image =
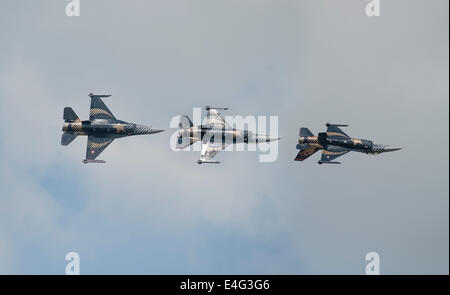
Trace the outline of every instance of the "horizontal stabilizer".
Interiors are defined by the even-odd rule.
[[[180,115],[180,121],[178,126],[180,129],[183,128],[189,128],[193,127],[193,123],[190,118],[186,115],[182,115],[181,117]]]
[[[70,144],[77,136],[77,135],[68,132],[64,132],[61,138],[61,145],[66,146]]]
[[[64,110],[63,117],[64,121],[68,122],[72,122],[80,118],[76,114],[71,107],[65,107]]]
[[[197,138],[193,138],[182,136],[178,136],[177,138],[176,149],[183,149],[193,144],[200,140]]]
[[[303,137],[307,137],[314,136],[312,132],[307,128],[302,127],[301,129],[300,127],[299,136]]]

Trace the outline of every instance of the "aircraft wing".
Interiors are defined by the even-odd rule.
[[[211,142],[211,140],[206,141],[202,142],[202,147],[201,154],[200,158],[198,162],[199,164],[204,163],[220,163],[220,162],[213,160],[214,156],[219,152],[225,149],[226,145],[227,144],[217,143]]]
[[[327,129],[327,134],[328,138],[333,139],[345,139],[350,138],[347,134],[338,127],[334,125],[330,125]]]
[[[86,158],[84,161],[85,163],[90,162],[95,162],[95,158],[114,140],[113,138],[101,137],[92,136],[88,136],[87,146],[86,153]]]
[[[96,95],[90,94],[91,99],[90,114],[89,120],[92,121],[96,119],[103,119],[116,120],[116,119],[112,113],[104,103],[101,98],[102,97],[109,97],[109,95]]]
[[[218,108],[211,108],[207,107],[207,115],[205,124],[214,126],[215,128],[220,127],[218,128],[223,127],[230,128],[228,124],[226,122],[221,116]]]
[[[335,159],[349,152],[349,150],[338,147],[329,146],[328,149],[329,150],[323,150],[321,158],[322,159],[318,162],[321,163],[325,163],[329,162],[338,164],[340,162],[333,162]]]
[[[298,161],[303,161],[320,149],[318,146],[314,145],[304,145],[300,150],[295,159],[293,160]]]

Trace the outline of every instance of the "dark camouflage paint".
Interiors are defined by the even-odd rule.
[[[300,131],[297,147],[300,150],[295,159],[295,161],[303,161],[319,150],[323,150],[321,160],[318,161],[319,164],[326,163],[339,164],[339,162],[334,162],[333,160],[351,151],[369,154],[376,154],[400,150],[400,148],[390,148],[386,145],[374,144],[371,140],[350,138],[347,134],[338,127],[340,125],[335,125],[327,123],[327,132],[318,133],[318,136],[314,136],[307,128],[301,128]]]
[[[141,125],[120,120],[117,120],[109,109],[104,103],[101,98],[111,96],[109,95],[96,95],[90,94],[91,100],[91,104],[89,120],[81,121],[72,109],[69,107],[64,108],[64,118],[65,122],[62,129],[64,132],[61,139],[61,145],[69,145],[77,136],[88,136],[86,155],[86,159],[82,161],[85,163],[96,162],[104,162],[95,159],[114,139],[129,136],[151,134],[160,132],[164,130],[153,129],[149,126]]]

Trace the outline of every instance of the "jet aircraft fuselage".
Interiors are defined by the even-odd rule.
[[[338,127],[345,127],[348,125],[340,125],[327,123],[327,132],[318,133],[318,136],[314,136],[307,128],[301,128],[300,131],[297,147],[300,151],[294,160],[300,161],[304,160],[319,150],[323,150],[322,157],[318,162],[320,164],[326,163],[335,164],[341,164],[338,162],[333,162],[334,159],[351,151],[369,154],[378,154],[386,152],[390,152],[399,150],[402,148],[391,148],[387,145],[375,144],[371,140],[363,139],[351,138]]]
[[[78,136],[88,136],[86,152],[86,159],[82,161],[85,163],[105,163],[101,160],[96,160],[96,157],[115,139],[127,136],[137,135],[154,134],[164,130],[153,129],[149,126],[135,124],[120,120],[117,120],[101,99],[111,95],[99,95],[89,94],[91,100],[91,104],[89,120],[81,121],[71,107],[64,108],[63,118],[65,122],[62,128],[63,133],[61,140],[61,145],[68,145]]]
[[[177,139],[177,149],[183,149],[192,144],[198,141],[202,141],[202,147],[201,156],[197,163],[221,163],[213,159],[217,153],[225,149],[226,146],[230,144],[245,143],[267,143],[281,139],[279,138],[272,138],[267,135],[256,134],[248,130],[238,130],[231,127],[219,113],[229,108],[214,108],[206,105],[207,116],[204,125],[194,126],[191,120],[186,116],[181,116],[181,119],[185,124],[180,121]]]
[[[188,128],[184,129],[180,129],[178,136],[191,138],[191,140],[195,142],[204,139],[205,137],[210,138],[211,142],[227,143],[231,144],[240,143],[255,143],[270,142],[274,140],[278,140],[278,138],[270,138],[269,136],[265,135],[256,134],[250,131],[244,130],[229,129],[212,127],[208,126],[200,125],[202,126],[195,126]]]
[[[151,128],[151,127],[128,122],[119,120],[113,121],[102,119],[98,119],[91,121],[87,120],[85,121],[77,120],[73,122],[68,122],[64,123],[62,131],[69,132],[79,136],[90,136],[90,135],[102,137],[117,138],[134,135],[153,134],[159,131]]]
[[[328,146],[336,146],[346,148],[356,152],[360,152],[368,154],[377,154],[392,151],[398,150],[401,148],[389,148],[385,145],[375,144],[371,140],[350,138],[346,139],[330,139],[327,135],[320,132],[318,136],[314,136],[300,137],[298,141],[299,144],[316,145],[322,149],[326,150]]]

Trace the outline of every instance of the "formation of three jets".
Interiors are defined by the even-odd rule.
[[[101,160],[96,160],[97,156],[115,139],[128,136],[158,133],[164,131],[146,126],[119,120],[115,117],[101,99],[105,97],[110,97],[110,95],[95,95],[90,93],[91,103],[89,120],[82,121],[70,107],[64,108],[63,118],[65,122],[62,129],[63,133],[61,140],[61,145],[69,145],[78,135],[88,136],[85,163],[105,163]],[[221,117],[220,112],[228,108],[214,108],[206,106],[207,116],[204,125],[194,126],[191,120],[186,116],[181,116],[187,124],[180,123],[177,141],[177,148],[182,149],[198,141],[202,142],[201,156],[197,163],[220,163],[213,159],[216,154],[225,149],[227,145],[239,143],[256,143],[277,141],[281,138],[271,138],[266,135],[259,135],[246,130],[237,130],[228,125],[225,120]],[[376,154],[398,150],[401,148],[389,148],[388,146],[375,144],[369,140],[349,138],[339,127],[348,125],[339,125],[327,123],[327,131],[314,136],[307,128],[301,128],[297,149],[301,150],[294,160],[301,162],[319,150],[323,150],[321,160],[317,163],[321,164],[325,163],[340,164],[332,160],[351,151],[355,151],[370,154]]]

